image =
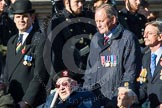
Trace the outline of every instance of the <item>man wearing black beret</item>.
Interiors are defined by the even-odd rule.
[[[45,103],[38,107],[36,108],[100,108],[100,104],[98,100],[99,97],[96,97],[92,92],[85,90],[79,89],[78,86],[77,79],[77,74],[68,70],[64,70],[59,72],[54,76],[53,81],[56,82],[52,85],[55,85],[55,89],[53,93],[50,94],[47,98],[46,103]]]

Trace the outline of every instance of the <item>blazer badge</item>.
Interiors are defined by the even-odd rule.
[[[138,78],[137,77],[137,82],[140,82],[141,84],[145,82],[146,82],[147,71],[145,67],[144,69],[142,69]]]

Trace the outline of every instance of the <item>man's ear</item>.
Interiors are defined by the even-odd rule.
[[[116,24],[117,20],[118,19],[114,16],[112,16],[111,21],[112,19],[112,24]]]
[[[31,15],[32,19],[32,23],[34,23],[34,22],[36,15],[34,14]]]
[[[158,37],[158,41],[161,42],[162,42],[162,33],[160,33]]]
[[[108,3],[109,0],[104,0],[104,3]]]
[[[64,0],[64,4],[66,7],[69,3],[69,1],[68,0]]]
[[[71,11],[69,5],[70,7],[69,3],[70,4],[69,0],[64,0],[64,6],[66,10]]]

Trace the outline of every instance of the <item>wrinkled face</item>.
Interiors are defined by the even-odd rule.
[[[118,94],[117,101],[118,101],[117,105],[118,107],[122,107],[122,106],[127,108],[132,104],[132,100],[131,97],[128,96],[126,92],[120,91]]]
[[[4,11],[6,3],[5,0],[0,0],[0,13],[2,13]]]
[[[60,98],[64,101],[69,97],[72,91],[71,79],[67,77],[62,77],[64,78],[59,78],[57,82],[56,83],[56,87],[57,87]]]
[[[161,40],[161,36],[162,34],[160,34],[158,28],[154,26],[150,25],[147,25],[145,28],[144,34],[143,38],[144,36],[145,45],[151,47],[155,46],[159,44],[160,44]]]
[[[130,5],[131,8],[130,9],[135,12],[136,11],[139,9],[140,4],[141,0],[126,0],[126,4],[128,7],[128,9]]]
[[[95,9],[96,9],[103,4],[107,2],[106,0],[95,0],[94,4],[93,4]]]
[[[112,24],[112,18],[109,18],[106,13],[104,9],[100,9],[96,11],[95,16],[95,21],[98,29],[101,34],[107,34],[111,29],[113,25]]]
[[[77,15],[81,13],[83,6],[83,1],[81,0],[70,0],[70,2],[71,8],[75,15],[76,14]],[[70,7],[69,6],[69,8],[70,8]]]
[[[17,27],[20,32],[24,32],[28,30],[34,21],[34,16],[33,16],[28,13],[23,13],[25,14],[15,14],[14,17],[14,21]]]

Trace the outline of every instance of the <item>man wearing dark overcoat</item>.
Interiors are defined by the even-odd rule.
[[[41,104],[45,101],[46,97],[46,85],[49,76],[45,68],[45,66],[43,60],[43,48],[45,40],[45,38],[40,31],[36,31],[36,30],[33,24],[34,20],[34,11],[36,11],[32,9],[32,5],[30,1],[28,0],[16,0],[18,1],[14,2],[13,7],[14,21],[19,31],[19,33],[13,36],[9,41],[7,47],[8,48],[6,62],[6,66],[4,74],[5,74],[5,83],[8,83],[8,93],[10,93],[18,107],[22,108],[26,108],[35,107]]]
[[[135,91],[137,91],[137,87],[136,82],[135,80],[138,74],[141,67],[141,54],[139,44],[137,40],[137,39],[133,33],[129,31],[124,29],[118,21],[117,18],[117,13],[115,9],[111,6],[107,4],[104,4],[95,11],[95,19],[97,27],[99,31],[93,36],[90,47],[90,52],[87,63],[87,69],[84,76],[85,83],[84,81],[83,87],[87,88],[94,91],[100,98],[102,106],[106,107],[107,108],[115,107],[116,103],[116,99],[118,90],[118,87],[123,86],[125,86]],[[110,103],[113,102],[112,104]]]

